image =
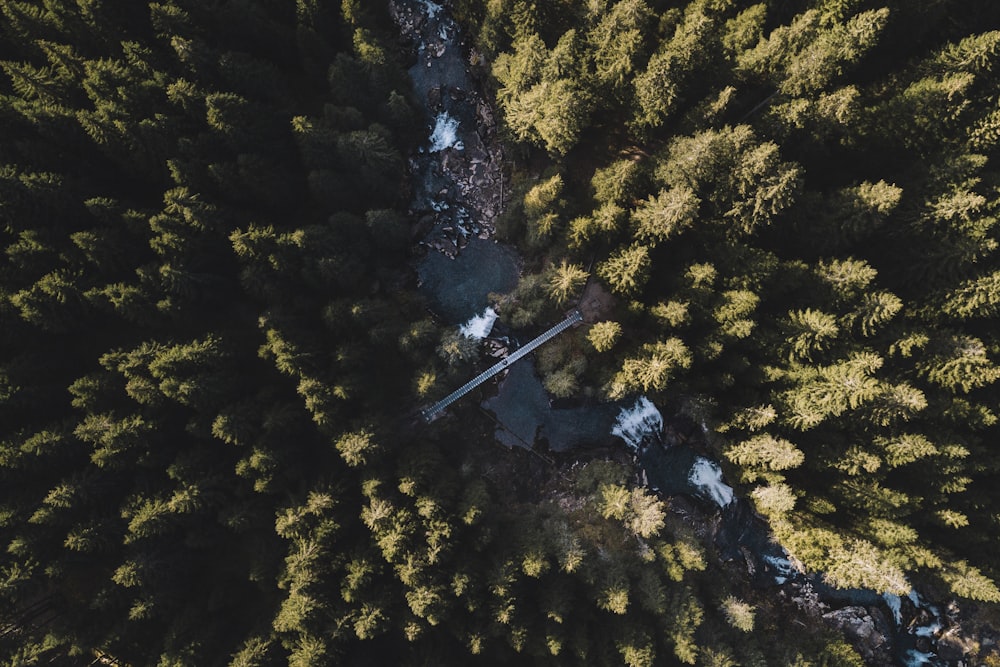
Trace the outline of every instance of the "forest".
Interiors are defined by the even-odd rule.
[[[473,376],[480,352],[432,313],[416,286],[408,162],[429,131],[406,70],[414,61],[385,3],[364,0],[0,0],[0,663],[7,665],[545,665],[864,666],[856,647],[817,618],[798,618],[793,604],[750,586],[683,512],[684,504],[645,489],[625,451],[586,451],[547,460],[492,443],[492,426],[471,405],[427,426],[413,412]],[[607,289],[615,303],[606,320],[573,330],[537,353],[540,374],[553,400],[605,402],[643,395],[707,426],[707,450],[793,556],[832,585],[906,595],[916,581],[940,600],[969,608],[1000,638],[1000,457],[994,449],[1000,427],[1000,4],[987,0],[453,0],[446,5],[467,32],[468,61],[495,102],[511,190],[496,233],[524,257],[520,283],[496,302],[506,326],[526,330],[555,322],[589,282]],[[1000,647],[970,642],[965,664],[1000,666]]]

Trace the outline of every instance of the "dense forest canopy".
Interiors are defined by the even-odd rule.
[[[506,229],[554,277],[595,262],[595,273],[621,300],[615,328],[622,339],[593,343],[608,360],[578,376],[613,398],[643,392],[661,399],[692,396],[717,433],[715,447],[792,553],[839,585],[906,592],[908,571],[934,572],[959,597],[1000,601],[995,543],[998,525],[997,382],[999,375],[997,238],[1000,10],[991,2],[869,2],[865,0],[758,3],[704,0],[689,2],[458,2],[468,23],[481,26],[476,47],[488,53],[510,139],[549,154],[547,172],[524,185],[525,201]],[[529,294],[531,275],[518,290]]]
[[[466,378],[475,349],[429,317],[411,276],[406,158],[426,136],[394,23],[382,2],[293,0],[0,0],[0,654],[5,664],[235,665],[540,664],[861,665],[859,655],[835,632],[789,627],[783,609],[728,575],[694,527],[634,480],[628,466],[598,457],[540,475],[531,458],[489,448],[471,419],[415,427],[406,414]],[[528,267],[516,291],[500,300],[505,320],[521,328],[553,320],[594,276],[618,298],[609,320],[568,335],[539,354],[539,367],[553,396],[610,399],[645,393],[664,406],[680,401],[715,434],[710,444],[792,554],[837,585],[906,593],[915,575],[962,599],[999,602],[997,408],[1000,351],[996,161],[1000,139],[1000,7],[987,0],[691,0],[456,0],[453,8],[482,56],[517,166],[502,235],[522,246]]]

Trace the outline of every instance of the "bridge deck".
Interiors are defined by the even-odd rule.
[[[579,310],[574,310],[568,317],[511,354],[475,377],[433,405],[420,411],[426,422],[431,422],[436,418],[450,405],[480,385],[564,331],[583,320],[582,315]]]

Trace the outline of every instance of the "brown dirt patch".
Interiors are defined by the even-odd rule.
[[[592,324],[606,319],[615,307],[616,301],[609,291],[595,280],[591,279],[588,283],[581,297],[578,307],[586,323]]]

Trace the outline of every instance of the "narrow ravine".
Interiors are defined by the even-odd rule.
[[[493,240],[495,221],[503,205],[503,151],[497,139],[491,108],[485,101],[467,64],[457,26],[442,6],[429,0],[393,0],[389,6],[405,40],[412,45],[417,59],[409,71],[427,122],[427,140],[409,162],[414,192],[409,210],[416,220],[418,241],[424,252],[416,267],[422,293],[427,296],[435,312],[448,324],[468,323],[463,333],[480,338],[487,336],[494,318],[487,313],[489,293],[509,291],[516,284],[519,266],[515,250]]]
[[[473,72],[458,27],[444,6],[429,0],[392,0],[389,6],[404,39],[413,47],[417,60],[408,71],[426,117],[427,139],[410,161],[414,195],[409,209],[416,220],[421,256],[416,265],[420,288],[442,322],[459,327],[461,335],[480,340],[489,336],[497,315],[488,300],[488,294],[511,292],[518,279],[520,260],[515,249],[494,239],[495,222],[504,205],[503,148],[497,137],[493,110]],[[542,438],[553,452],[566,452],[583,445],[610,443],[608,432],[616,411],[613,405],[560,408],[552,406],[529,357],[510,369],[495,395],[484,402],[483,407],[495,415],[497,422],[496,439],[507,447],[529,447]]]
[[[665,418],[646,396],[617,404],[554,410],[529,358],[511,367],[495,396],[482,403],[498,419],[497,440],[508,447],[529,447],[542,438],[553,451],[567,452],[582,444],[606,443],[615,437],[633,452],[641,481],[666,498],[694,498],[704,517],[713,521],[712,539],[722,560],[742,563],[752,584],[794,602],[806,616],[821,617],[829,625],[843,631],[869,664],[956,666],[962,664],[964,643],[958,633],[958,607],[930,603],[915,591],[905,598],[868,590],[836,590],[824,584],[822,574],[809,573],[772,539],[768,524],[723,479],[720,464],[705,457],[707,428],[681,417]],[[493,108],[472,73],[461,32],[445,6],[429,0],[391,0],[390,8],[404,38],[413,48],[417,59],[409,71],[426,119],[427,139],[410,163],[414,194],[410,209],[417,223],[417,238],[423,252],[415,266],[421,290],[440,319],[470,338],[483,339],[489,336],[497,317],[487,295],[511,291],[517,282],[520,260],[515,250],[494,240],[494,224],[504,204],[503,148],[497,137]]]

